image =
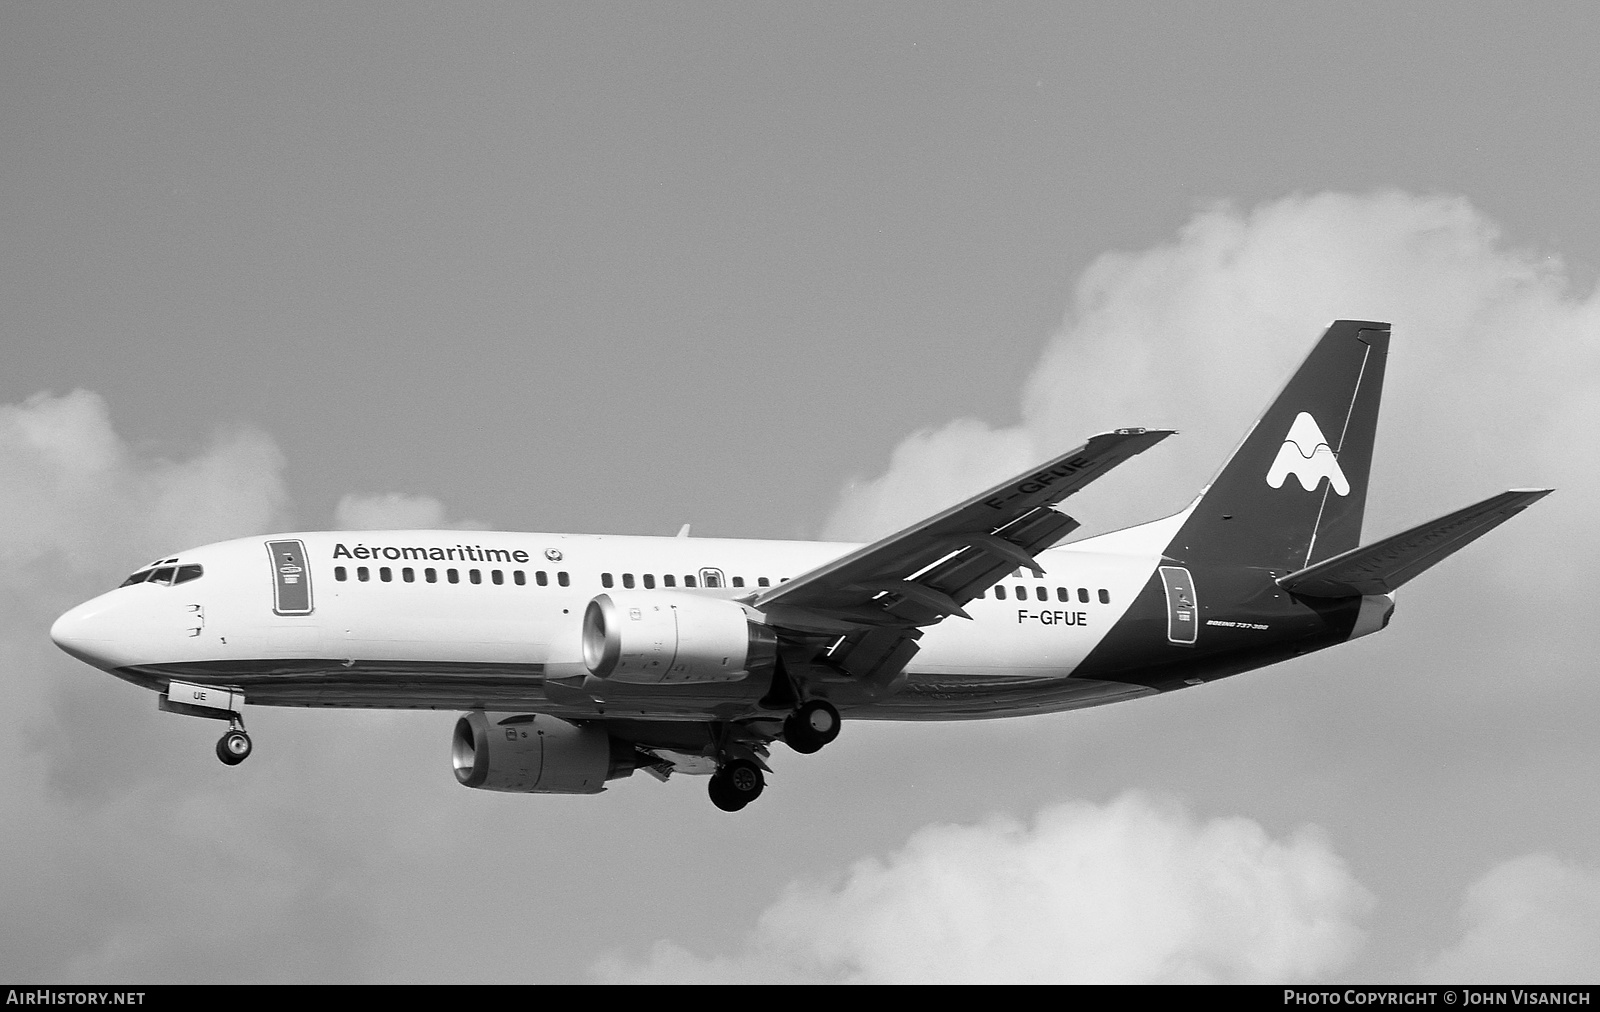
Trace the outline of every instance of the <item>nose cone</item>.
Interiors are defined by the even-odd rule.
[[[106,606],[100,597],[72,609],[60,616],[51,627],[50,636],[57,646],[70,655],[98,667],[103,667],[112,631],[105,615]]]

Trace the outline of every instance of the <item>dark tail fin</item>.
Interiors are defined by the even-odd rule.
[[[1293,571],[1359,546],[1389,335],[1389,324],[1355,321],[1335,321],[1211,483],[1167,549],[1167,556],[1186,562],[1256,566]]]

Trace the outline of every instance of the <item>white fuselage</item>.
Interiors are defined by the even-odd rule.
[[[684,719],[719,710],[746,712],[768,688],[754,679],[704,685],[616,686],[598,703],[551,684],[587,675],[580,632],[587,603],[603,592],[671,593],[743,598],[815,568],[858,547],[839,543],[449,531],[300,532],[225,542],[184,552],[176,563],[203,567],[203,575],[175,586],[145,582],[111,591],[62,616],[52,634],[88,662],[158,690],[170,679],[236,688],[255,704],[330,706],[533,709],[560,715]],[[886,701],[852,698],[849,684],[836,686],[836,701],[861,716],[933,719],[1072,708],[1148,693],[1148,688],[1069,677],[1151,577],[1166,539],[1181,516],[1041,553],[1042,576],[1014,574],[966,607],[971,620],[952,618],[927,629],[902,690]],[[278,614],[268,543],[302,542],[309,590],[309,612]],[[1023,686],[1034,687],[1010,704],[1000,698]]]

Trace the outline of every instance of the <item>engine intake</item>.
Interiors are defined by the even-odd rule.
[[[600,727],[582,727],[542,714],[493,714],[475,710],[458,718],[452,740],[452,764],[457,781],[470,788],[519,793],[592,794],[604,791],[604,781],[629,776],[635,765],[633,748],[628,743],[615,739]]]
[[[751,621],[742,606],[730,600],[660,591],[600,594],[588,604],[583,622],[582,641],[585,664],[595,677],[623,683],[650,684],[735,681],[745,678],[751,671],[772,667],[776,657],[776,634],[767,626]]]

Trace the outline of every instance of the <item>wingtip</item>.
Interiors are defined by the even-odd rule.
[[[1178,430],[1168,429],[1152,429],[1141,427],[1127,427],[1116,429],[1101,435],[1116,436],[1152,436],[1158,439],[1163,439],[1178,432]]]

